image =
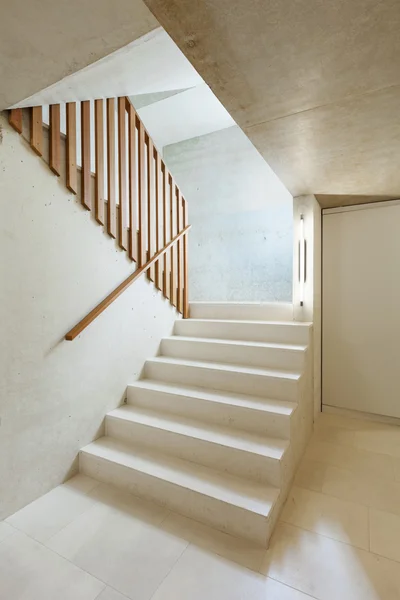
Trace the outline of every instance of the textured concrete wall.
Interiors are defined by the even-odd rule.
[[[189,202],[189,220],[193,226],[189,236],[190,258],[189,262],[190,300],[273,301],[290,301],[292,296],[292,264],[293,232],[292,197],[239,128],[235,127],[168,146],[164,148],[164,159]]]
[[[32,0],[28,2],[1,2],[0,26],[0,110],[17,103],[123,47],[158,27],[158,22],[141,0],[119,0],[117,4],[112,0],[71,0],[67,2],[55,3],[51,0]],[[111,88],[108,95],[119,94]],[[82,95],[77,92],[76,98],[86,99]],[[34,102],[29,106],[41,104],[43,102]]]
[[[170,333],[177,314],[145,278],[141,278],[115,302],[73,342],[64,341],[64,334],[135,269],[126,256],[93,220],[93,216],[82,208],[48,167],[9,126],[5,118],[0,115],[0,324],[0,520],[60,483],[73,468],[78,450],[100,434],[105,413],[120,404],[128,384],[138,378],[146,358],[156,354],[161,337]]]

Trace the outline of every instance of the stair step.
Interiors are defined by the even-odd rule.
[[[290,435],[290,424],[293,413],[297,406],[294,402],[264,399],[259,397],[233,393],[225,391],[210,390],[198,387],[182,386],[174,384],[144,379],[129,385],[127,395],[129,403],[140,407],[171,414],[186,416],[201,421],[238,429],[255,432],[273,437],[288,439]]]
[[[104,437],[85,447],[80,454],[80,470],[85,474],[96,479],[124,489],[137,496],[143,497],[163,505],[174,511],[205,523],[233,535],[246,538],[266,546],[278,513],[277,501],[279,496],[279,490],[271,486],[237,478],[210,468],[152,451],[140,449],[120,441]]]
[[[214,338],[191,337],[185,336],[172,336],[161,340],[161,355],[178,358],[182,357],[187,359],[211,361],[225,363],[253,366],[302,370],[304,363],[307,346],[303,345],[257,342],[241,340],[226,340]]]
[[[106,417],[106,434],[111,437],[124,440],[139,446],[157,450],[189,461],[218,469],[239,476],[280,486],[284,475],[284,469],[287,463],[285,453],[289,447],[288,441],[258,435],[202,423],[191,419],[161,414],[131,406],[124,406],[109,413]]]
[[[277,321],[230,320],[216,319],[198,319],[190,318],[176,321],[174,327],[174,335],[180,336],[223,339],[276,343],[308,345],[312,324],[303,322]]]
[[[190,302],[189,313],[191,318],[223,319],[227,320],[234,319],[263,320],[282,320],[293,321],[293,304],[281,302],[214,302],[200,301],[200,302]]]
[[[295,372],[273,369],[260,368],[220,363],[169,358],[161,356],[146,361],[144,370],[145,378],[186,385],[226,391],[264,397],[271,397],[281,400],[296,402],[298,394],[298,386],[301,376],[300,372]]]

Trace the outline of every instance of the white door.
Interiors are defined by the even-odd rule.
[[[324,211],[323,218],[323,254],[322,367],[322,401],[324,405],[390,416],[400,417],[400,200]]]

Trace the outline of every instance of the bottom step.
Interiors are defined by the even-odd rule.
[[[137,496],[146,498],[163,505],[174,511],[236,536],[252,540],[266,547],[279,511],[279,490],[270,486],[239,478],[177,458],[168,457],[149,451],[142,450],[108,437],[104,437],[83,448],[80,454],[80,471],[95,479],[124,489]]]

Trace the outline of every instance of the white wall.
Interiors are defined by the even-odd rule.
[[[63,341],[65,333],[129,274],[135,269],[133,265],[94,221],[91,213],[84,211],[44,162],[31,151],[25,141],[10,128],[4,116],[0,115],[0,202],[1,206],[0,267],[0,520],[63,481],[73,465],[79,449],[97,436],[101,430],[104,414],[122,401],[127,384],[138,377],[146,357],[156,354],[161,336],[170,334],[176,313],[145,278],[141,278],[110,307],[74,342]]]
[[[322,252],[321,241],[322,230],[321,217],[321,207],[313,195],[294,197],[293,203],[294,248],[293,257],[293,304],[294,320],[313,323],[312,347],[313,359],[313,373],[314,419],[321,411],[321,285],[321,256]],[[301,235],[300,218],[302,214],[304,219],[304,237],[306,241],[306,251],[305,270],[306,280],[301,291],[301,285],[299,281],[299,241],[301,241]]]
[[[400,238],[399,234],[400,214],[400,201],[393,201],[326,210],[323,216],[323,407],[331,407],[389,417],[400,418],[399,371],[400,363],[400,320],[399,316],[400,296]]]
[[[193,226],[189,236],[189,292],[191,300],[268,301],[290,301],[292,293],[292,266],[293,230],[292,197],[240,129],[236,126],[217,132],[164,147],[164,159],[189,203],[189,221]]]

